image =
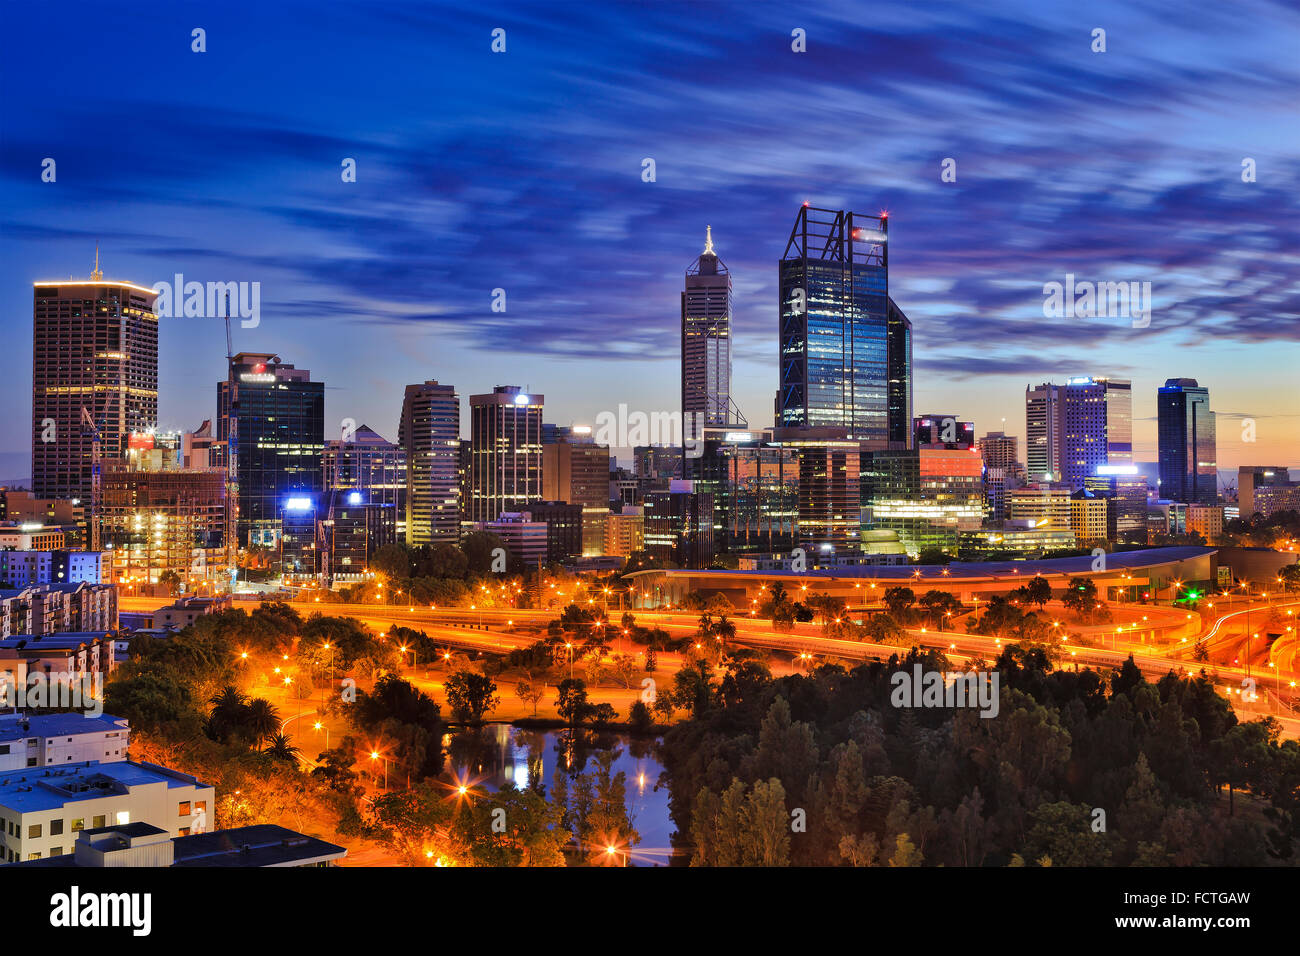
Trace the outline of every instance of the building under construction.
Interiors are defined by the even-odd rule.
[[[227,509],[225,472],[193,458],[187,463],[180,447],[171,447],[167,437],[133,436],[127,457],[103,462],[98,520],[100,540],[108,570],[107,581],[127,585],[156,584],[166,571],[175,571],[188,592],[215,585],[226,568]]]

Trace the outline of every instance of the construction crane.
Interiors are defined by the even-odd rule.
[[[102,421],[97,425],[88,409],[83,405],[80,410],[80,419],[83,427],[82,435],[91,439],[92,457],[91,496],[88,523],[90,534],[90,551],[100,551],[99,513],[101,486],[101,447],[104,422]]]
[[[227,368],[228,378],[226,420],[226,501],[225,546],[226,570],[232,572],[231,591],[233,595],[237,574],[237,527],[238,513],[237,496],[238,492],[236,459],[237,453],[237,385],[234,373],[233,358],[233,345],[230,316],[229,292],[226,292],[225,329],[227,349]]]

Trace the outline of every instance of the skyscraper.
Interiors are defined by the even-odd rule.
[[[1059,480],[1061,469],[1060,459],[1061,437],[1063,427],[1061,387],[1050,383],[1045,383],[1035,387],[1026,386],[1026,455],[1027,477],[1032,482]]]
[[[1018,439],[1014,436],[999,432],[989,432],[977,442],[986,467],[1001,469],[1010,474],[1014,473],[1019,466],[1018,453]]]
[[[492,393],[470,396],[471,434],[471,453],[467,520],[475,522],[495,522],[501,514],[526,511],[529,503],[543,501],[542,417],[545,396],[527,394],[517,386],[496,386]]]
[[[780,338],[780,375],[776,425],[781,428],[834,428],[848,437],[883,448],[892,440],[905,448],[910,425],[910,323],[888,296],[887,216],[864,216],[805,205],[800,209],[779,266]]]
[[[406,386],[400,420],[398,441],[405,453],[407,465],[407,486],[404,522],[407,543],[412,547],[431,544],[453,543],[458,539],[462,506],[459,476],[460,438],[460,403],[454,387],[430,381]]]
[[[326,492],[362,491],[360,499],[368,505],[388,505],[393,513],[397,534],[404,534],[406,522],[407,478],[406,455],[401,446],[387,440],[366,425],[362,425],[353,433],[336,440],[327,441],[323,457],[323,481]],[[351,504],[345,494],[339,499],[345,504]],[[330,495],[331,506],[337,496]]]
[[[706,228],[706,243],[703,252],[687,269],[684,289],[681,295],[681,336],[683,436],[688,439],[696,437],[699,426],[726,426],[734,420],[730,397],[732,284],[728,269],[714,252],[710,226]]]
[[[324,505],[320,500],[323,487],[322,459],[324,448],[324,383],[310,381],[310,371],[281,362],[279,355],[264,353],[239,353],[232,358],[229,379],[218,383],[218,438],[226,456],[233,445],[238,509],[236,524],[239,544],[247,544],[252,532],[259,543],[270,544],[282,528],[282,520],[291,500],[294,513]]]
[[[1215,417],[1209,406],[1208,388],[1199,385],[1194,378],[1167,379],[1157,393],[1158,443],[1158,461],[1160,485],[1160,497],[1184,503],[1211,505],[1218,501],[1218,490]]]
[[[1061,391],[1062,423],[1060,459],[1061,481],[1068,483],[1074,491],[1082,489],[1087,478],[1096,474],[1099,466],[1132,462],[1132,410],[1131,381],[1096,377],[1078,377],[1069,379]]]
[[[609,484],[610,462],[609,446],[595,443],[589,426],[548,427],[549,436],[543,443],[543,496],[545,500],[578,505],[582,507],[580,554],[596,555],[604,552],[604,521],[609,512]]]
[[[83,420],[82,409],[100,435],[99,455],[104,461],[124,457],[130,434],[147,432],[157,426],[158,396],[158,320],[153,307],[158,293],[129,282],[105,280],[97,264],[88,281],[51,281],[34,283],[33,332],[32,490],[36,497],[91,500],[92,495],[93,437]]]

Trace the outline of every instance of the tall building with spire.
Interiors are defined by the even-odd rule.
[[[726,426],[737,422],[732,410],[731,387],[731,341],[732,281],[728,270],[714,250],[710,226],[706,226],[706,242],[704,250],[687,269],[684,289],[681,295],[681,396],[684,438],[697,438],[701,426]]]
[[[41,281],[34,283],[33,330],[32,491],[39,498],[92,499],[96,452],[101,460],[123,458],[132,434],[144,434],[156,428],[158,411],[158,318],[154,308],[157,292],[130,282],[104,279],[97,247],[95,265],[89,280]]]

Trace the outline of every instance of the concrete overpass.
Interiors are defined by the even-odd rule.
[[[851,607],[876,603],[889,587],[910,587],[918,596],[929,590],[947,591],[966,604],[1009,593],[1036,576],[1043,576],[1057,592],[1073,577],[1092,578],[1100,594],[1112,599],[1122,594],[1131,601],[1149,593],[1151,599],[1172,597],[1174,583],[1215,582],[1217,578],[1217,549],[1200,547],[1171,547],[1054,559],[960,563],[944,566],[862,566],[805,571],[762,571],[667,569],[637,571],[625,576],[638,587],[633,597],[639,609],[680,603],[688,592],[723,595],[739,608],[746,608],[779,581],[795,601],[804,589],[843,598]]]

